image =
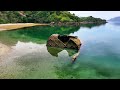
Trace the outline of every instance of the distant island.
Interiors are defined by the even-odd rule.
[[[101,24],[106,23],[106,20],[99,18],[95,18],[91,16],[87,17],[79,17],[74,15],[76,14],[71,14],[70,12],[66,11],[0,11],[0,24],[15,23],[43,23],[53,25],[77,25],[84,24],[95,23],[99,24],[97,23]]]
[[[120,16],[116,17],[115,17],[108,20],[108,21],[115,22],[120,22]]]

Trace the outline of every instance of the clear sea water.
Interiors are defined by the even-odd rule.
[[[58,26],[50,27],[52,26],[39,26],[20,29],[16,30],[8,31],[1,31],[0,34],[0,43],[4,44],[11,48],[11,49],[7,54],[0,58],[0,78],[5,78],[36,79],[111,79],[120,78],[120,24],[118,23],[110,23],[112,22],[101,25],[98,25],[92,24],[77,26],[66,26],[62,27]],[[78,57],[74,63],[71,63],[71,56],[75,54],[75,50],[66,50],[58,48],[52,48],[46,47],[46,42],[49,36],[56,33],[59,34],[64,34],[78,36],[82,43],[82,45],[80,48],[80,53]]]

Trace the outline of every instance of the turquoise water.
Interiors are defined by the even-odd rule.
[[[36,79],[44,79],[42,78],[49,79],[59,79],[57,78],[64,79],[109,79],[120,78],[120,47],[119,49],[120,43],[119,44],[120,36],[120,24],[112,23],[105,23],[107,24],[99,25],[91,24],[78,26],[76,27],[70,26],[69,28],[68,26],[60,27],[40,26],[21,29],[10,31],[4,31],[0,32],[0,41],[1,43],[6,45],[12,49],[5,56],[0,59],[1,62],[0,67],[0,78],[20,78],[27,79],[25,78]],[[82,46],[80,48],[80,54],[74,63],[71,62],[71,56],[75,54],[76,52],[77,51],[70,50],[66,50],[58,48],[52,48],[46,47],[46,42],[48,38],[51,34],[56,34],[54,33],[71,35],[78,36],[82,42]]]

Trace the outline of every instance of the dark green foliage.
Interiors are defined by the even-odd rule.
[[[106,21],[106,20],[99,18],[95,18],[91,16],[87,17],[81,17],[80,20],[82,22],[90,22],[93,23],[91,22],[98,23],[105,23]]]
[[[71,14],[70,12],[66,11],[0,11],[0,23],[43,23],[58,22],[93,22],[97,23],[100,22],[104,22],[107,20],[103,20],[99,18],[95,18],[91,16],[89,17],[84,17],[80,18],[77,16],[74,15],[76,14]]]

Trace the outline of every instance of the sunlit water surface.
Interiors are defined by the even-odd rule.
[[[88,79],[92,78],[94,79],[98,79],[107,78],[105,79],[114,78],[120,78],[120,41],[120,24],[112,23],[106,23],[108,24],[100,25],[88,25],[73,27],[72,26],[68,27],[59,27],[41,26],[26,28],[17,30],[9,31],[4,31],[0,32],[0,41],[1,43],[6,45],[11,48],[9,52],[0,58],[0,78],[32,78],[32,79],[36,78],[55,79],[59,78],[66,79],[75,79],[73,78],[83,79],[81,78]],[[80,48],[80,54],[77,59],[73,64],[71,61],[71,56],[76,53],[75,52],[74,50],[67,50],[56,48],[52,48],[46,47],[46,42],[49,36],[55,33],[71,35],[78,36],[82,42],[82,46]]]

